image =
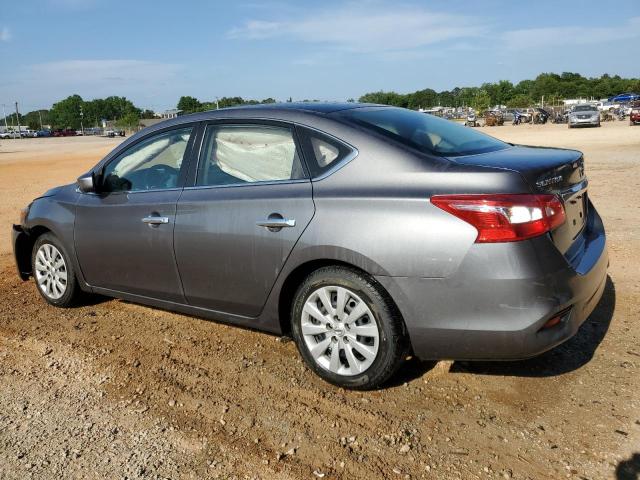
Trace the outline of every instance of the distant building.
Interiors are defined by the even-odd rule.
[[[570,107],[575,105],[587,103],[593,103],[594,99],[593,98],[589,99],[585,98],[578,98],[576,99],[565,99],[564,98],[563,103],[566,107]]]
[[[175,118],[179,116],[183,113],[183,111],[179,109],[169,109],[159,114],[162,119],[166,119]]]

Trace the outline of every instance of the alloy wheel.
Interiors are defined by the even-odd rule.
[[[346,288],[338,286],[324,286],[314,291],[307,299],[302,310],[301,329],[305,344],[314,360],[321,367],[335,374],[349,376],[361,374],[371,366],[378,354],[380,339],[378,324],[368,305],[357,294]]]
[[[59,300],[65,293],[67,288],[68,274],[66,263],[62,254],[53,244],[43,243],[37,251],[35,258],[35,266],[34,270],[38,286],[44,295],[53,300]]]

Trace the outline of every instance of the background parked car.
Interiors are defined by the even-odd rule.
[[[612,103],[623,103],[634,102],[640,100],[640,95],[635,93],[623,93],[609,99]]]
[[[37,136],[37,132],[33,130],[29,129],[25,130],[24,129],[21,133],[21,136],[24,138],[34,138]]]
[[[630,125],[635,125],[639,123],[640,123],[640,102],[638,102],[633,105],[632,104],[631,111],[629,117]]]
[[[572,128],[578,126],[587,126],[600,127],[600,113],[595,106],[588,104],[580,104],[573,107],[569,115],[568,124],[568,128]]]
[[[76,131],[72,129],[60,129],[54,131],[53,134],[54,137],[59,137],[76,136]]]
[[[20,138],[20,134],[16,131],[7,131],[0,133],[0,138],[4,139],[15,138]]]
[[[123,137],[126,135],[125,134],[124,130],[110,129],[104,131],[104,135],[108,137],[114,137],[119,136]]]

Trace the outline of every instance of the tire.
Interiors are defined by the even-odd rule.
[[[49,304],[64,308],[76,305],[82,293],[78,284],[73,265],[67,252],[60,241],[52,233],[46,233],[36,239],[32,252],[32,267],[34,280],[39,293]]]
[[[410,349],[403,322],[397,309],[382,287],[369,276],[357,270],[343,267],[332,266],[321,268],[313,272],[302,282],[295,295],[291,312],[293,337],[300,353],[309,368],[326,381],[337,386],[351,389],[366,390],[379,387],[392,377],[403,362]],[[330,302],[331,310],[325,308],[326,301]],[[352,312],[354,318],[348,320]],[[342,302],[342,309],[337,302]]]

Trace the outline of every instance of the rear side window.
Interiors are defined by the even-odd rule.
[[[212,125],[207,127],[199,166],[199,170],[196,184],[200,186],[211,186],[245,184],[260,182],[283,181],[301,179],[305,176],[297,151],[292,130],[288,128],[265,125]]]
[[[328,171],[353,152],[351,148],[343,143],[329,136],[316,131],[300,127],[299,132],[305,155],[307,166],[310,171],[312,177],[317,177]]]

